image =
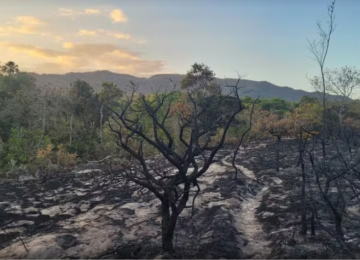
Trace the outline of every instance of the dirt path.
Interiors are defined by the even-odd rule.
[[[241,210],[235,213],[235,217],[236,221],[235,223],[237,230],[241,232],[246,240],[244,245],[240,245],[247,258],[263,259],[268,257],[271,251],[269,247],[270,242],[265,239],[265,234],[262,230],[262,224],[258,220],[256,216],[256,210],[260,205],[264,192],[269,188],[265,186],[254,195],[248,193],[243,202],[241,206]],[[236,165],[241,172],[252,181],[256,181],[256,176],[255,178],[254,172],[240,165]],[[229,167],[232,167],[232,164],[225,161],[232,156],[230,155],[225,157],[222,161],[223,164]]]

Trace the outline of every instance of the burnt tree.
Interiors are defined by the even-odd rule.
[[[203,175],[214,161],[214,156],[224,144],[229,127],[233,124],[235,117],[242,109],[238,91],[240,78],[234,86],[226,86],[231,88],[230,94],[224,95],[217,91],[208,91],[205,96],[203,89],[201,95],[192,89],[183,89],[164,92],[157,92],[148,97],[141,94],[136,94],[137,86],[132,82],[132,92],[120,102],[119,109],[111,109],[113,113],[113,122],[108,124],[112,131],[116,134],[119,145],[138,162],[139,168],[123,167],[122,175],[129,181],[149,190],[161,201],[162,228],[162,246],[164,252],[173,252],[173,238],[178,217],[187,206],[190,190],[194,188],[196,193],[192,202],[192,208],[196,197],[200,190],[197,179]],[[145,151],[146,147],[154,148],[159,155],[174,167],[174,172],[160,171],[153,168],[146,159]],[[219,136],[215,141],[214,135]],[[177,129],[173,130],[175,124]],[[227,105],[231,103],[231,108]]]

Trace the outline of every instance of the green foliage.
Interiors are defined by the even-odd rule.
[[[124,94],[124,92],[120,89],[113,83],[109,82],[103,82],[102,85],[102,89],[100,93],[99,94],[99,98],[100,102],[106,104],[110,104],[118,99],[120,99]]]
[[[27,129],[34,119],[33,108],[37,101],[37,94],[35,87],[35,79],[26,73],[17,73],[19,74],[7,75],[0,75],[0,138],[7,142],[11,134],[11,130],[14,126],[18,128],[23,127]]]
[[[26,165],[20,164],[19,166],[17,161],[13,159],[12,159],[8,162],[6,174],[6,178],[10,178],[13,179],[18,177],[19,173],[25,171],[27,169]]]
[[[80,157],[88,159],[94,159],[97,149],[97,147],[100,142],[99,137],[96,131],[92,131],[92,129],[78,129],[75,133],[74,137],[76,137],[72,144],[67,146],[69,151],[69,152],[78,154]]]
[[[291,112],[292,112],[296,105],[297,104],[293,102],[289,102],[281,98],[273,98],[269,99],[265,98],[261,98],[257,103],[257,106],[261,108],[263,110],[265,110],[278,115],[281,116],[285,116],[286,113]],[[247,96],[242,99],[242,100],[244,107],[247,108],[251,107],[251,106],[255,100],[255,99],[248,96]]]
[[[116,143],[116,138],[113,133],[112,133],[108,127],[105,127],[103,133],[103,140],[102,142],[97,144],[96,147],[95,154],[97,158],[103,158],[109,155],[119,155],[120,149],[119,151],[119,147]]]
[[[11,129],[11,136],[7,143],[5,150],[6,155],[4,160],[9,161],[12,159],[17,161],[22,164],[25,164],[32,160],[36,155],[37,150],[50,144],[50,140],[48,136],[44,136],[43,140],[39,148],[39,142],[42,135],[41,131],[37,129],[27,129],[22,128],[18,129]]]
[[[215,74],[209,67],[202,63],[194,63],[183,79],[180,84],[181,89],[196,93],[198,98],[208,95],[219,95],[221,92],[221,88],[216,82]]]
[[[93,89],[87,82],[79,80],[75,81],[69,90],[58,90],[48,87],[40,88],[35,85],[35,79],[27,73],[20,72],[16,63],[8,63],[1,68],[3,72],[0,76],[0,167],[9,170],[25,164],[34,165],[43,169],[56,162],[55,155],[60,146],[65,159],[68,153],[83,159],[101,159],[109,155],[118,155],[122,152],[116,144],[116,139],[110,131],[108,125],[111,121],[112,110],[119,111],[120,103],[128,98],[124,92],[111,82],[103,82],[101,93],[95,93]],[[214,122],[213,118],[220,118],[216,123],[216,130],[209,134],[214,140],[220,136],[227,118],[222,118],[222,114],[230,114],[231,110],[237,109],[238,101],[230,97],[224,101],[218,110],[216,105],[219,100],[221,89],[216,81],[215,74],[208,66],[200,63],[194,63],[181,83],[181,89],[173,94],[171,98],[164,98],[168,93],[164,92],[159,95],[149,94],[135,94],[132,106],[135,112],[144,109],[144,100],[152,109],[163,99],[164,104],[157,114],[161,119],[168,111],[171,116],[165,120],[165,126],[176,140],[179,133],[178,112],[190,117],[196,108],[207,107],[206,112],[198,118],[197,122],[199,130],[207,128]],[[294,115],[293,129],[300,124],[312,130],[317,130],[321,128],[321,117],[322,111],[319,107],[319,100],[313,97],[303,96],[300,102],[296,103],[279,98],[266,99],[262,98],[257,102],[253,118],[253,129],[246,137],[245,141],[260,138],[268,138],[270,129],[287,131],[289,115]],[[250,109],[255,99],[245,95],[242,99],[243,112],[237,115],[233,124],[228,131],[226,142],[235,143],[249,124]],[[350,100],[341,106],[347,126],[358,130],[360,123],[360,102],[356,100]],[[138,118],[145,132],[150,138],[154,138],[153,120],[147,113],[131,112],[127,115],[133,119]],[[337,129],[338,123],[338,115],[333,111],[339,111],[340,103],[336,101],[329,101],[327,115],[329,128]],[[36,160],[36,153],[46,148],[50,144],[55,145],[50,157],[42,162]],[[152,147],[144,144],[144,154],[153,155],[159,152]],[[135,134],[129,141],[133,147],[139,146],[139,138]],[[158,128],[158,138],[166,140],[166,134]],[[174,149],[179,150],[184,148],[181,142],[176,141]],[[195,94],[193,100],[189,100],[188,92]],[[191,134],[185,130],[183,138],[188,138]],[[264,124],[268,125],[265,132]],[[166,109],[171,104],[170,111]]]
[[[310,97],[306,95],[302,97],[300,101],[297,105],[298,106],[309,103],[313,104],[314,103],[318,103],[320,102],[318,98],[314,97]]]
[[[8,97],[10,97],[17,93],[18,91],[25,90],[33,89],[35,86],[35,79],[27,73],[22,72],[20,73],[8,75],[1,75],[0,78],[0,91],[3,91],[3,93],[7,93]]]

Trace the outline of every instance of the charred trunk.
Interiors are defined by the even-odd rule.
[[[71,115],[70,120],[70,141],[69,139],[70,143],[70,147],[72,145],[73,135],[73,115]]]
[[[164,253],[171,253],[174,251],[173,244],[173,238],[177,220],[177,214],[173,212],[174,213],[170,214],[170,207],[169,203],[165,201],[166,202],[162,202],[162,248]]]
[[[302,203],[301,222],[302,223],[301,226],[302,226],[301,230],[301,234],[306,235],[307,231],[307,218],[306,214],[307,214],[306,195],[306,176],[304,163],[303,154],[303,148],[301,143],[300,145],[299,155],[300,165],[301,163],[302,180],[301,199]]]
[[[313,208],[311,218],[311,235],[314,236],[315,236],[315,211]]]
[[[344,236],[342,229],[342,216],[338,213],[336,213],[335,216],[335,225],[336,233],[342,240]]]
[[[314,159],[311,151],[309,154],[309,159],[312,167],[314,167]]]
[[[104,118],[103,111],[104,105],[102,102],[100,110],[100,140],[102,144],[103,141],[103,116]]]
[[[280,146],[281,140],[281,136],[277,136],[277,141],[276,156],[276,171],[279,172],[280,165],[279,160]]]

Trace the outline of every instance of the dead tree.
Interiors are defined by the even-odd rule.
[[[223,145],[229,128],[233,123],[235,117],[242,109],[238,91],[239,79],[229,95],[224,96],[219,93],[214,93],[203,96],[193,91],[181,90],[174,90],[166,92],[155,92],[150,98],[136,94],[137,86],[131,82],[132,92],[120,102],[119,109],[111,109],[113,122],[108,124],[112,131],[116,134],[119,146],[136,160],[139,165],[138,169],[132,169],[124,170],[122,174],[130,181],[151,191],[161,202],[161,208],[162,222],[161,226],[162,234],[162,246],[164,252],[173,252],[173,237],[178,217],[187,205],[190,191],[194,186],[197,190],[196,194],[201,190],[196,180],[203,175],[214,161],[214,157]],[[176,169],[173,173],[162,172],[153,170],[146,159],[144,152],[145,146],[155,148],[162,158]],[[183,103],[179,102],[176,111],[172,109],[180,95],[186,96]],[[173,122],[178,122],[178,130],[175,134],[171,127]],[[221,129],[219,141],[214,141],[214,135]],[[136,144],[131,140],[137,139]]]
[[[353,68],[347,66],[340,69],[328,70],[326,72],[326,77],[329,87],[329,92],[330,92],[336,95],[336,100],[332,101],[332,106],[330,106],[331,111],[335,114],[338,119],[337,135],[339,139],[345,142],[348,147],[348,150],[351,154],[353,136],[351,131],[345,131],[348,130],[352,130],[346,127],[345,122],[345,116],[347,105],[349,104],[354,91],[360,87],[360,72],[354,68]]]
[[[329,19],[327,22],[328,26],[324,29],[320,22],[317,22],[319,41],[308,41],[309,45],[309,49],[314,59],[319,66],[321,76],[310,79],[311,84],[314,86],[315,90],[321,92],[321,98],[323,109],[323,129],[321,135],[321,140],[323,156],[324,158],[326,155],[326,148],[325,148],[328,135],[327,109],[327,102],[328,88],[326,78],[325,67],[325,63],[328,53],[330,45],[331,36],[335,29],[335,17],[334,12],[335,4],[336,0],[333,0],[331,4],[328,7],[328,15]]]
[[[232,161],[232,165],[235,170],[235,175],[234,179],[237,180],[237,177],[239,169],[237,167],[235,163],[236,157],[238,152],[240,148],[243,143],[245,137],[247,133],[251,130],[253,122],[253,117],[255,106],[259,99],[259,97],[255,99],[252,105],[249,118],[249,124],[248,126],[241,136],[240,140],[239,140],[235,150],[234,151]],[[244,148],[245,150],[245,146],[244,144]]]

